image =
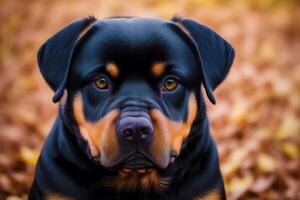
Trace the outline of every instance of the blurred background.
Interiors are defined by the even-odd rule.
[[[236,48],[236,58],[228,78],[216,91],[217,105],[213,106],[208,103],[213,135],[218,144],[222,171],[226,184],[226,188],[229,200],[242,199],[300,199],[300,58],[300,2],[296,0],[191,0],[91,0],[86,1],[70,0],[63,1],[55,0],[0,0],[0,199],[17,200],[25,199],[33,178],[35,164],[43,143],[53,123],[58,108],[51,100],[53,93],[42,78],[39,72],[36,59],[37,48],[49,37],[72,20],[92,15],[99,19],[116,15],[157,17],[169,19],[175,14],[192,18],[213,28]]]

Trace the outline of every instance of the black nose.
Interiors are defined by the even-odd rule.
[[[153,133],[153,127],[151,122],[150,119],[149,119],[145,117],[135,117],[127,116],[120,119],[117,125],[117,130],[120,136],[128,140],[134,140],[145,139],[150,138],[150,137]]]

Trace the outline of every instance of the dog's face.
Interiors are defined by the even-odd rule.
[[[41,49],[39,53],[39,62],[42,73],[49,84],[56,92],[56,101],[61,97],[63,89],[67,89],[68,97],[61,103],[70,109],[69,116],[74,123],[79,136],[86,142],[84,150],[91,159],[106,168],[118,171],[117,184],[118,188],[143,186],[144,188],[164,184],[158,172],[165,169],[172,164],[176,164],[176,159],[180,154],[184,142],[189,136],[192,125],[199,111],[200,86],[202,82],[210,99],[214,101],[212,91],[224,78],[228,71],[233,59],[233,49],[215,33],[205,27],[201,27],[203,32],[199,33],[194,29],[199,28],[199,24],[190,20],[175,19],[171,21],[141,18],[113,18],[100,21],[93,19],[86,19],[75,22],[64,29],[49,40]],[[197,40],[211,40],[200,45]],[[201,38],[201,34],[206,34],[206,38]],[[203,56],[208,57],[205,61]],[[210,53],[215,55],[206,55]]]
[[[196,60],[191,50],[180,37],[163,23],[145,19],[111,19],[104,22],[95,23],[93,29],[82,44],[78,46],[78,50],[74,56],[71,77],[72,85],[79,85],[77,96],[74,101],[74,109],[75,119],[78,124],[83,138],[88,141],[92,156],[98,160],[102,165],[109,168],[121,165],[125,168],[147,168],[155,166],[161,168],[166,168],[180,152],[182,142],[188,135],[192,123],[196,115],[197,105],[194,92],[200,78]]]

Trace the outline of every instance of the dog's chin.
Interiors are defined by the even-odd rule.
[[[170,157],[169,162],[168,160],[169,164],[167,166],[163,166],[158,163],[155,162],[154,159],[149,158],[140,153],[135,153],[121,160],[116,163],[109,166],[105,166],[101,161],[100,157],[94,157],[92,158],[94,162],[110,171],[120,171],[128,173],[136,173],[143,174],[154,171],[159,171],[163,170],[173,163],[174,162],[174,158]]]
[[[175,158],[172,154],[170,157],[166,162],[169,164],[165,165],[162,165],[156,162],[150,158],[148,158],[145,156],[141,154],[137,153],[123,160],[118,166],[118,170],[128,173],[134,173],[145,174],[150,173],[154,171],[162,171],[164,170],[175,162]]]
[[[121,162],[121,163],[118,170],[123,172],[126,173],[130,173],[145,174],[150,173],[154,170],[157,170],[161,168],[155,163],[151,160],[140,154],[134,154]]]
[[[128,173],[139,173],[143,174],[148,172],[157,171],[161,171],[165,170],[169,166],[174,164],[177,156],[177,154],[172,151],[171,152],[170,157],[165,160],[160,161],[162,162],[157,162],[156,159],[147,156],[141,153],[137,152],[127,156],[122,159],[113,162],[108,160],[107,159],[104,163],[100,156],[98,157],[93,157],[90,153],[89,155],[90,159],[92,159],[94,163],[110,171],[120,171]]]
[[[130,168],[134,169],[145,168],[151,168],[155,166],[156,165],[152,160],[148,159],[144,156],[140,154],[135,154],[122,161],[121,164],[122,162],[121,167],[124,168]]]
[[[105,186],[113,188],[117,190],[122,190],[126,191],[128,190],[132,191],[139,188],[145,191],[151,189],[160,191],[168,186],[170,182],[171,177],[163,175],[166,169],[169,165],[174,164],[171,162],[175,160],[171,157],[165,162],[170,163],[166,166],[162,167],[154,161],[154,159],[149,158],[140,153],[135,153],[128,156],[120,161],[116,164],[111,167],[106,167],[100,164],[100,159],[95,160],[99,166],[100,165],[110,172],[108,176],[105,176],[102,180],[101,184]]]

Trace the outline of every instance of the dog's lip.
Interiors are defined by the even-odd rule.
[[[155,164],[153,162],[143,155],[139,153],[136,153],[130,156],[121,163],[120,167],[124,169],[137,169],[154,168],[155,166]]]
[[[135,168],[137,169],[133,168],[135,169],[131,168],[122,168],[121,171],[125,173],[136,173],[141,175],[151,173],[155,170],[152,168]]]

